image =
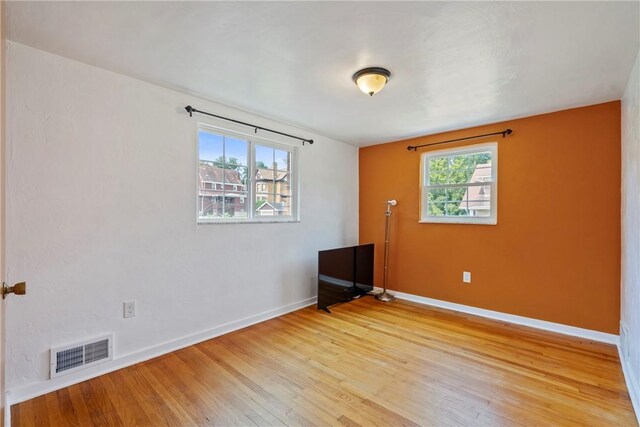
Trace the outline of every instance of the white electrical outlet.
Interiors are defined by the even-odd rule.
[[[466,283],[471,283],[471,272],[468,272],[464,271],[463,274],[463,282]]]
[[[136,302],[134,301],[123,302],[123,317],[126,318],[135,317],[136,315]]]

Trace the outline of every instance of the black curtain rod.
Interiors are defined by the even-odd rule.
[[[484,137],[496,135],[500,135],[504,138],[513,132],[511,129],[506,129],[506,130],[498,132],[491,133],[455,139],[432,143],[415,146],[408,146],[406,150],[413,151],[417,151],[418,148],[436,145],[466,140]]]
[[[246,126],[254,128],[255,134],[259,130],[267,131],[273,133],[302,141],[303,146],[305,142],[314,143],[313,139],[308,139],[300,137],[274,130],[252,124],[229,118],[198,110],[189,105],[184,108],[190,115],[191,118],[194,113],[198,113],[214,117],[220,119],[232,122]]]

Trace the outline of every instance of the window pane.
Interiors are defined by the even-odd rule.
[[[268,216],[276,216],[277,214],[275,196],[272,192],[267,194],[257,195],[256,198],[256,207],[255,214],[257,217]]]
[[[220,135],[216,135],[205,131],[199,131],[198,135],[199,137],[199,157],[200,161],[218,162],[221,167],[223,160],[223,142],[224,138]]]
[[[211,195],[203,194],[199,194],[199,217],[202,219],[221,218],[223,210],[222,196]]]
[[[470,186],[466,189],[463,197],[458,203],[460,210],[465,210],[469,216],[490,216],[491,202],[491,185]]]
[[[475,153],[470,156],[470,164],[473,170],[475,167],[476,169],[480,167],[480,165],[484,165],[484,167],[490,166],[492,162],[491,152],[483,152],[479,153]]]
[[[256,144],[255,146],[256,160],[255,158],[256,164],[257,169],[273,169],[274,159],[274,149],[263,145]]]
[[[256,200],[259,200],[258,196],[265,196],[264,200],[273,200],[273,195],[275,191],[275,187],[274,180],[276,174],[273,170],[269,169],[258,169],[255,176],[255,186]]]
[[[447,190],[443,188],[430,188],[427,193],[429,202],[443,202],[447,201]]]
[[[490,216],[491,212],[491,191],[492,187],[491,183],[486,185],[476,186],[469,187],[468,194],[469,201],[468,202],[469,216]]]
[[[224,218],[248,218],[248,193],[239,191],[237,192],[227,192],[225,195],[225,199]]]
[[[232,137],[224,137],[225,149],[225,159],[227,165],[238,165],[247,166],[247,158],[248,142],[243,140],[231,138]]]
[[[450,184],[463,184],[471,182],[486,182],[491,180],[491,152],[483,152],[481,153],[467,154],[429,159],[429,178],[427,185]]]
[[[434,158],[429,160],[429,177],[428,184],[432,185],[435,184],[445,184],[447,180],[448,172],[448,163],[447,158]]]
[[[491,197],[491,183],[486,185],[479,185],[469,186],[466,197],[470,200],[477,201],[489,201]]]
[[[461,155],[459,156],[453,156],[448,158],[448,174],[447,183],[452,184],[467,183],[471,175],[470,160],[470,156],[466,155]]]
[[[287,195],[291,196],[291,172],[284,172],[280,171],[276,173],[275,188],[275,192],[281,194]]]
[[[445,203],[437,202],[433,202],[429,201],[428,204],[428,213],[426,213],[430,216],[445,216]]]
[[[476,164],[469,182],[491,182],[492,178],[492,166],[490,162],[486,162]]]
[[[284,194],[275,194],[275,204],[274,206],[278,215],[281,216],[292,216],[291,205],[291,196]]]
[[[201,219],[222,217],[223,211],[223,202],[222,198],[224,193],[222,186],[223,174],[223,169],[220,163],[209,161],[205,161],[201,160],[199,166],[199,174],[198,206],[199,216]]]
[[[466,215],[467,211],[466,203],[467,191],[467,186],[460,186],[458,187],[452,187],[446,188],[445,193],[446,207],[446,216],[457,216]]]
[[[467,190],[467,186],[461,186],[457,187],[450,187],[446,188],[445,192],[446,196],[446,201],[460,203],[466,195]]]
[[[227,164],[225,171],[224,206],[224,218],[248,218],[248,194],[246,186],[248,174],[248,168],[246,167]]]
[[[275,153],[275,164],[274,169],[283,170],[285,171],[290,170],[290,158],[291,154],[289,151],[281,150],[275,150],[274,155]]]
[[[445,206],[446,212],[446,216],[468,216],[468,212],[465,207],[465,203],[455,202],[446,202]]]
[[[445,212],[446,190],[441,188],[435,189],[427,189],[427,198],[428,202],[427,207],[427,215],[434,216],[444,216]]]
[[[248,167],[240,166],[235,169],[238,175],[238,177],[240,181],[239,183],[235,183],[238,191],[247,191],[248,173]]]
[[[248,176],[247,159],[248,142],[243,140],[221,136],[204,131],[199,131],[199,179],[198,214],[200,219],[210,219],[228,217],[248,217],[248,205],[246,184]]]
[[[490,202],[489,200],[479,201],[469,200],[469,216],[486,217],[490,216],[491,213]]]
[[[430,188],[427,190],[428,210],[428,215],[465,216],[490,216],[491,202],[491,184],[476,186],[461,186],[442,188]]]

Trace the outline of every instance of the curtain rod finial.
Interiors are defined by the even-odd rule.
[[[512,129],[508,129],[510,128],[506,129],[503,133],[503,138],[507,136],[508,135],[509,135],[513,132]]]
[[[192,117],[193,109],[193,107],[189,105],[185,107],[185,109],[190,115],[190,117]]]

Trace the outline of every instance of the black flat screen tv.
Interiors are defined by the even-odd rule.
[[[318,257],[318,296],[317,307],[328,311],[328,307],[340,302],[345,302],[369,292],[373,290],[373,278],[374,244],[365,244],[356,246],[320,251]]]

